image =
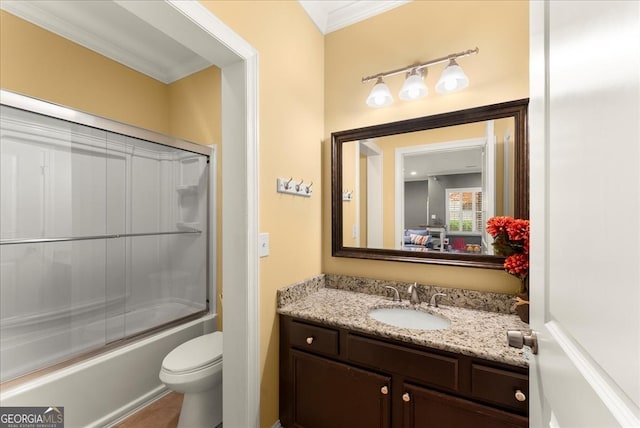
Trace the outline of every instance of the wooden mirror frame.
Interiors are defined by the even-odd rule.
[[[332,147],[331,165],[332,237],[332,256],[364,259],[420,263],[494,269],[503,269],[504,257],[493,255],[484,255],[438,252],[416,252],[393,249],[348,247],[343,246],[342,147],[344,143],[380,137],[490,120],[510,117],[514,117],[514,217],[519,218],[529,218],[529,169],[528,122],[527,118],[529,98],[512,101],[401,121],[331,133]]]

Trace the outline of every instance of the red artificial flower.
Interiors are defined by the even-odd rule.
[[[517,219],[507,216],[496,216],[488,220],[486,230],[494,239],[493,246],[496,254],[505,256],[504,268],[509,273],[518,277],[522,280],[528,275],[529,267],[529,246],[530,224],[529,220],[521,219]]]
[[[506,232],[508,225],[512,222],[513,218],[506,216],[496,216],[488,220],[486,230],[493,238]]]
[[[515,219],[509,223],[506,228],[507,230],[508,239],[515,242],[519,241],[518,245],[521,246],[524,253],[527,254],[529,253],[529,241],[530,225],[529,220],[519,219]]]
[[[528,273],[529,266],[529,262],[528,255],[521,253],[517,253],[511,255],[506,258],[504,263],[504,267],[507,272],[511,274],[522,278],[524,276]]]

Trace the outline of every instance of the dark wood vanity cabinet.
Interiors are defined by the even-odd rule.
[[[373,428],[390,428],[390,398],[388,392],[391,385],[391,378],[324,358],[318,357],[302,352],[292,351],[293,370],[295,374],[293,410],[295,417],[294,424],[288,425],[309,428],[321,428],[325,427],[344,428],[364,427]]]
[[[381,427],[404,428],[528,428],[528,372],[526,368],[514,367],[457,354],[435,350],[353,332],[345,329],[333,328],[280,315],[280,420],[283,428],[374,428]]]

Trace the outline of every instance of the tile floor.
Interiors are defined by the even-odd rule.
[[[114,428],[176,428],[178,421],[183,398],[183,394],[172,392],[146,407],[133,414],[123,421],[112,427]]]

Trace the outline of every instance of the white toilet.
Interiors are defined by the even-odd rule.
[[[222,423],[222,343],[222,332],[214,332],[190,340],[180,345],[170,352],[163,360],[159,376],[160,380],[171,390],[184,393],[183,403],[179,419],[178,428],[216,428]]]

